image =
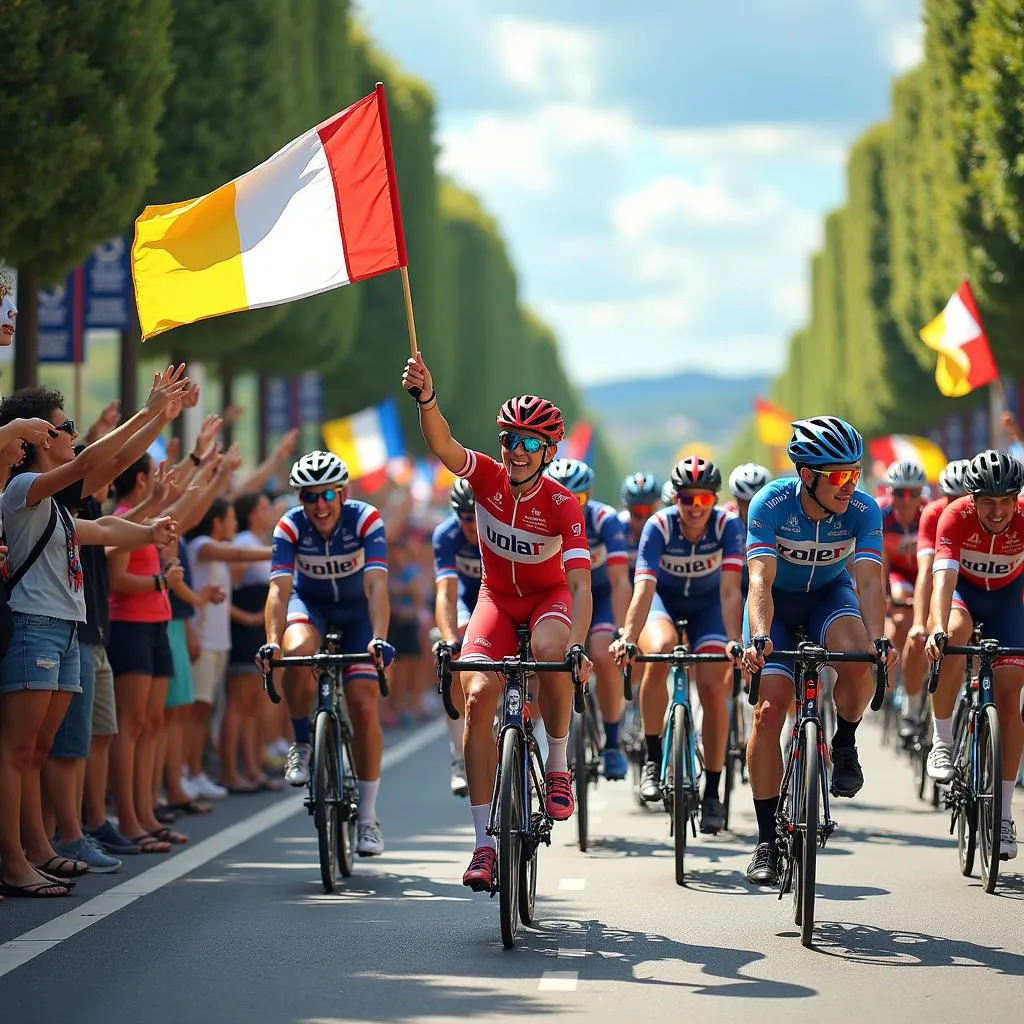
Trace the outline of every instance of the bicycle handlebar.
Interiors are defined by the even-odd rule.
[[[307,657],[284,657],[270,660],[270,671],[263,676],[265,691],[273,704],[278,704],[281,700],[281,696],[273,681],[273,672],[274,668],[297,667],[307,667],[316,668],[340,665],[371,663],[375,665],[380,693],[384,698],[389,695],[388,683],[382,667],[383,651],[383,643],[379,642],[374,646],[378,655],[376,659],[367,652],[344,654],[321,652]]]
[[[681,665],[714,662],[727,662],[731,660],[728,654],[695,654],[683,648],[676,648],[670,652],[662,654],[642,654],[635,645],[629,644],[626,649],[638,652],[632,655],[623,669],[624,696],[627,702],[633,700],[632,675],[632,663],[670,663],[674,665]],[[733,687],[734,695],[738,693],[741,686],[741,670],[739,664],[734,664],[733,673]]]
[[[976,657],[983,663],[991,664],[997,658],[1007,656],[1024,656],[1024,647],[1001,646],[996,640],[986,638],[974,645],[957,645],[949,644],[945,633],[938,633],[940,658],[933,662],[929,671],[928,684],[928,693],[934,693],[938,685],[942,657],[948,654]]]

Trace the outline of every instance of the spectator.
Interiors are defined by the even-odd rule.
[[[389,545],[389,562],[388,589],[391,611],[388,641],[394,646],[397,656],[391,668],[390,678],[392,710],[397,714],[399,726],[409,726],[415,723],[418,707],[416,673],[422,651],[419,627],[419,609],[425,603],[424,582],[420,568],[414,560],[407,539],[400,536]]]
[[[7,347],[13,343],[17,313],[14,297],[15,289],[13,275],[7,267],[0,265],[0,347]]]

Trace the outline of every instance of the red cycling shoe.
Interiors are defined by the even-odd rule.
[[[548,772],[545,777],[547,793],[546,802],[546,814],[555,821],[564,821],[571,817],[575,807],[570,772]]]
[[[482,846],[475,849],[470,864],[463,877],[463,884],[476,892],[489,892],[493,890],[496,871],[496,849],[492,846]]]

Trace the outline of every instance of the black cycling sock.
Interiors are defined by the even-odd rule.
[[[758,824],[758,843],[768,843],[774,845],[776,841],[776,824],[775,817],[779,801],[779,796],[763,799],[754,799],[753,803]]]
[[[856,743],[856,730],[861,722],[850,722],[846,720],[837,712],[836,719],[836,728],[832,743],[832,747],[855,747]]]
[[[646,755],[646,761],[660,765],[663,757],[662,738],[660,734],[645,735]]]
[[[617,749],[619,740],[619,721],[609,722],[604,723],[605,739],[605,745],[604,749]]]
[[[706,771],[705,776],[706,783],[705,785],[704,798],[706,799],[710,797],[719,798],[720,781],[722,773],[720,769],[719,771]]]
[[[303,718],[299,719],[292,719],[293,730],[296,743],[303,743],[308,744],[311,742],[310,737],[310,724],[308,718]]]

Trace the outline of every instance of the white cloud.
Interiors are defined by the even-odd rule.
[[[893,72],[899,74],[916,66],[923,57],[923,43],[924,27],[919,0],[858,0],[860,8],[882,34],[882,44]]]
[[[846,134],[828,128],[822,129],[801,125],[778,125],[766,124],[727,125],[711,128],[665,131],[660,135],[661,145],[667,153],[683,159],[708,161],[714,163],[726,163],[767,158],[787,158],[798,152],[806,159],[825,164],[842,164],[846,155]]]
[[[537,96],[566,96],[573,100],[586,100],[594,94],[597,78],[598,41],[593,33],[558,23],[527,20],[515,17],[500,17],[493,27],[501,68],[511,83]]]

